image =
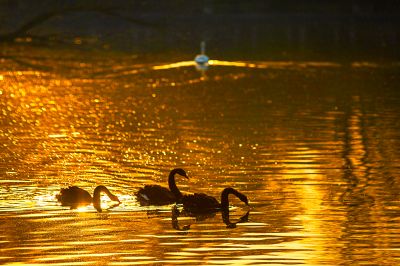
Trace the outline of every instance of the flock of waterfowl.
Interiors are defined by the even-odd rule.
[[[173,204],[180,204],[186,212],[194,214],[211,213],[221,211],[228,210],[229,206],[229,195],[233,194],[248,206],[248,200],[246,196],[233,188],[229,187],[224,189],[221,194],[221,200],[220,202],[215,198],[204,193],[182,194],[176,185],[175,176],[177,174],[188,179],[186,172],[180,168],[176,168],[171,171],[168,178],[168,189],[159,185],[147,185],[137,191],[135,195],[140,205],[145,206],[153,205],[158,206]],[[96,187],[92,197],[87,191],[76,186],[71,186],[67,188],[62,188],[60,192],[56,197],[59,202],[64,206],[68,206],[72,208],[93,204],[93,205],[98,212],[102,211],[100,199],[100,196],[103,191],[111,200],[120,204],[120,200],[104,186],[101,185]]]
[[[158,206],[174,204],[182,205],[185,212],[193,214],[201,214],[214,213],[220,211],[223,213],[223,219],[228,226],[234,226],[235,224],[229,222],[229,195],[233,194],[248,206],[248,200],[245,195],[230,187],[224,189],[221,194],[221,200],[220,202],[215,198],[204,193],[182,194],[176,185],[175,176],[177,174],[188,179],[186,172],[180,168],[176,168],[171,171],[168,178],[168,189],[159,185],[147,185],[137,191],[135,195],[141,206]],[[93,205],[98,212],[102,212],[100,197],[102,192],[106,193],[111,200],[116,202],[115,206],[121,203],[117,196],[113,195],[105,186],[101,185],[96,187],[92,197],[87,191],[76,186],[71,186],[67,188],[63,188],[56,197],[59,202],[64,206],[68,206],[72,208],[77,208],[80,206]],[[201,42],[201,53],[197,55],[194,59],[197,66],[204,67],[208,65],[209,58],[205,53],[205,42]],[[248,213],[241,218],[247,220]],[[176,210],[174,213],[177,214]]]

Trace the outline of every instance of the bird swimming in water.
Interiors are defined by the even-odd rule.
[[[85,190],[76,186],[70,186],[67,188],[62,188],[60,192],[56,197],[59,202],[61,202],[62,206],[70,206],[72,210],[82,206],[86,206],[91,204],[95,207],[98,212],[102,212],[100,198],[102,192],[106,193],[111,200],[116,201],[120,203],[118,197],[114,195],[103,185],[99,185],[94,189],[93,197]]]
[[[199,213],[216,212],[222,210],[227,210],[229,207],[229,200],[228,198],[230,194],[232,194],[239,198],[243,202],[248,206],[248,200],[246,196],[235,189],[228,187],[223,190],[221,194],[221,203],[219,203],[217,199],[211,196],[209,196],[203,193],[199,193],[184,195],[181,200],[184,210],[185,210],[191,213]]]
[[[158,206],[171,204],[173,203],[180,202],[181,198],[182,198],[182,194],[176,185],[175,178],[175,174],[178,174],[188,179],[186,172],[180,168],[176,168],[171,171],[168,178],[168,183],[169,189],[158,185],[146,185],[137,192],[136,196],[139,202],[143,206],[154,205]]]
[[[209,58],[206,54],[205,56],[205,43],[203,40],[200,45],[201,51],[201,53],[195,57],[194,61],[199,65],[204,66],[204,65],[208,65]]]

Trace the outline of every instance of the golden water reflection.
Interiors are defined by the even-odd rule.
[[[44,264],[49,263],[74,265],[101,264],[119,265],[170,264],[202,265],[209,264],[282,264],[330,265],[366,263],[373,265],[397,265],[399,258],[399,226],[398,183],[400,127],[398,123],[400,96],[396,86],[398,82],[397,68],[379,67],[363,64],[344,65],[326,62],[233,62],[213,60],[204,76],[195,69],[192,60],[165,64],[103,65],[80,77],[70,77],[63,72],[19,71],[2,71],[1,76],[0,170],[0,241],[2,253],[0,263]],[[174,216],[173,206],[153,207],[140,207],[133,193],[144,184],[165,184],[169,170],[177,166],[185,168],[191,177],[189,181],[177,179],[178,186],[185,192],[204,192],[218,198],[223,188],[232,186],[249,196],[250,210],[241,207],[241,203],[233,199],[228,222],[220,212],[206,217]],[[76,185],[91,191],[100,183],[108,187],[123,201],[121,205],[98,214],[92,206],[74,210],[60,206],[55,199],[56,194],[63,186]],[[248,212],[248,217],[235,225]]]

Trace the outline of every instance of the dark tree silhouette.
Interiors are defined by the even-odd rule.
[[[120,19],[138,26],[152,27],[156,28],[160,28],[160,24],[150,22],[124,15],[123,12],[124,8],[120,6],[98,6],[94,4],[88,3],[83,4],[60,7],[56,7],[48,11],[44,11],[28,19],[20,25],[17,28],[6,33],[0,34],[0,42],[11,42],[18,38],[29,38],[37,40],[43,40],[43,36],[35,36],[29,33],[29,31],[42,24],[56,17],[61,16],[69,15],[69,14],[85,12],[92,13],[97,13]],[[0,2],[0,5],[5,3]]]

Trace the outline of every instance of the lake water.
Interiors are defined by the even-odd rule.
[[[400,65],[395,63],[355,62],[251,62],[213,61],[207,71],[198,71],[191,61],[141,61],[132,57],[90,55],[90,59],[75,56],[27,57],[25,64],[3,59],[0,76],[0,248],[0,264],[22,263],[26,264],[109,265],[255,265],[396,265],[400,263],[400,82]],[[224,187],[232,186],[249,197],[249,208],[232,196],[229,221],[220,214],[200,217],[187,216],[172,206],[154,207],[141,207],[133,194],[145,184],[166,184],[169,170],[182,166],[188,173],[190,180],[177,177],[177,183],[183,192],[203,192],[218,198]],[[60,206],[55,197],[62,186],[77,185],[91,192],[99,184],[105,185],[122,200],[122,204],[99,213],[91,206],[74,210]]]

